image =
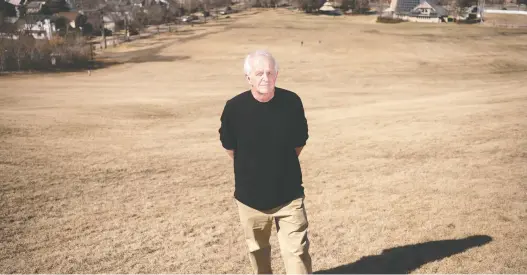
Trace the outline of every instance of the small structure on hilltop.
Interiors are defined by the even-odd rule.
[[[408,21],[419,22],[444,22],[444,17],[448,16],[448,11],[443,7],[439,5],[433,0],[424,0],[411,11],[408,16]]]
[[[319,13],[323,14],[332,15],[341,15],[340,10],[335,8],[335,4],[332,2],[331,2],[328,0],[323,4],[321,8],[319,8]]]

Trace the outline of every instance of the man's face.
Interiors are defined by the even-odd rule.
[[[252,65],[251,73],[247,76],[249,84],[256,89],[256,91],[262,94],[268,94],[274,92],[274,89],[277,77],[277,72],[275,72],[275,68],[273,62],[268,57],[264,56],[257,56],[251,59]]]

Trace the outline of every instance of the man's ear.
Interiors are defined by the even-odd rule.
[[[247,75],[245,75],[246,79],[249,84],[251,84],[250,81],[250,77]]]

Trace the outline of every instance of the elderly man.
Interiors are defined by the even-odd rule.
[[[302,185],[302,173],[298,157],[308,138],[308,127],[300,97],[291,91],[275,87],[278,73],[278,65],[271,54],[265,51],[257,51],[246,56],[244,66],[245,76],[251,88],[227,101],[221,116],[220,138],[222,145],[234,162],[235,184],[234,198],[238,207],[240,219],[249,251],[249,256],[252,267],[256,274],[271,274],[271,248],[269,242],[273,220],[275,222],[280,249],[287,273],[291,274],[308,274],[312,272],[311,258],[309,254],[309,242],[307,234],[308,224],[304,203],[304,189]]]

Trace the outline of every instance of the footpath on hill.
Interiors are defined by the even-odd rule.
[[[163,49],[175,43],[183,43],[187,41],[202,38],[208,35],[218,33],[226,30],[230,24],[234,23],[239,19],[258,13],[258,9],[231,14],[227,17],[207,20],[207,22],[181,25],[173,25],[169,27],[165,25],[159,27],[155,26],[149,27],[146,32],[131,38],[128,42],[119,44],[107,43],[107,48],[102,50],[100,46],[95,50],[95,62],[108,65],[143,62],[158,58],[157,53]]]

